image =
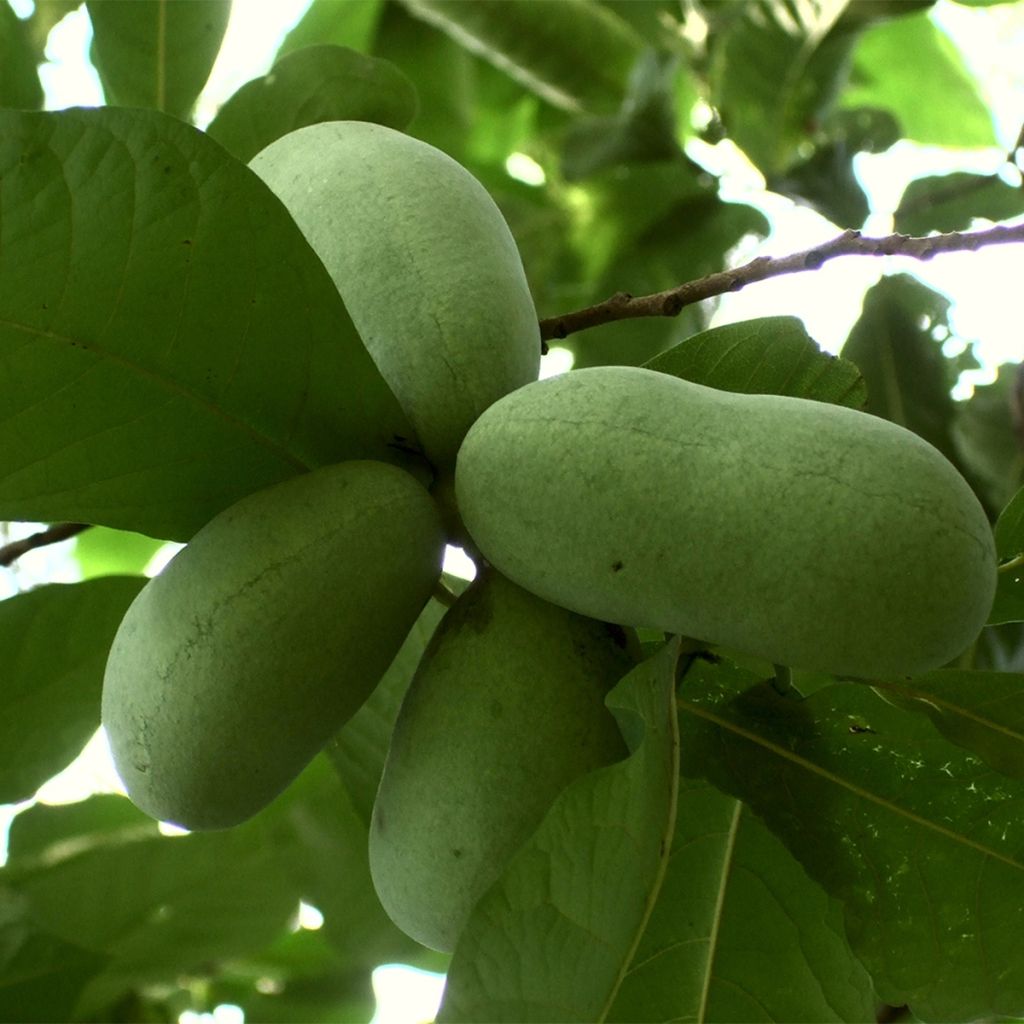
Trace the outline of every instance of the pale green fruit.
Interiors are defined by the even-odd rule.
[[[608,691],[633,665],[609,627],[546,603],[489,570],[452,606],[432,640],[400,710],[373,813],[369,846],[371,871],[381,902],[397,925],[418,941],[440,950],[452,950],[474,904],[502,872],[509,859],[536,828],[559,792],[573,779],[627,754],[615,721],[603,702]]]
[[[969,646],[988,617],[996,580],[993,537],[984,512],[967,484],[941,454],[915,434],[880,418],[838,406],[788,397],[725,393],[644,368],[599,366],[528,385],[490,408],[471,430],[457,459],[456,494],[464,525],[485,556],[506,575],[547,600],[607,621],[656,628],[744,651],[777,663],[862,677],[910,674],[943,665]]]
[[[499,397],[538,377],[541,346],[538,321],[516,245],[498,208],[480,183],[457,162],[428,144],[381,125],[355,121],[312,124],[281,137],[252,159],[250,166],[281,199],[331,275],[363,341],[411,421],[429,458],[438,466],[452,466],[462,438],[475,418]]]
[[[122,622],[108,656],[101,714],[118,770],[133,801],[151,816],[193,829],[224,828],[246,820],[280,793],[370,694],[426,602],[440,574],[443,538],[438,510],[425,489],[403,470],[376,462],[354,461],[316,470],[247,496],[211,520],[139,594]]]

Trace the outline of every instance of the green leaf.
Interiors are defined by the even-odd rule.
[[[364,1024],[373,1018],[376,1004],[370,971],[354,971],[328,942],[321,931],[311,932],[303,929],[283,937],[266,950],[224,966],[205,986],[207,1013],[223,1003],[239,1006],[249,1024]]]
[[[995,510],[1002,509],[1024,483],[1024,403],[1024,371],[1016,364],[1005,364],[998,368],[997,378],[992,384],[975,386],[970,400],[957,403],[953,425],[953,437],[959,461],[969,467],[973,478],[978,479],[988,505]]]
[[[324,749],[351,795],[352,803],[365,824],[369,825],[374,801],[386,758],[391,734],[402,700],[431,637],[442,619],[447,608],[437,600],[431,599],[412,628],[385,674],[369,698]]]
[[[321,931],[337,951],[348,970],[369,973],[378,963],[414,957],[420,947],[396,928],[382,908],[375,891],[369,870],[367,826],[356,810],[342,782],[325,758],[316,758],[280,800],[261,815],[266,835],[264,845],[275,849],[286,876],[292,881],[297,895],[322,912],[324,919]]]
[[[344,4],[333,0],[313,0],[300,20],[288,33],[278,50],[276,60],[303,47],[325,43],[348,47],[361,52],[370,52],[380,19],[385,6],[383,0],[345,0]]]
[[[72,556],[78,564],[84,579],[114,575],[141,575],[154,556],[165,546],[165,542],[132,532],[115,530],[103,527],[93,527],[76,536]]]
[[[398,129],[404,129],[415,115],[418,103],[414,87],[405,75],[390,62],[362,55],[353,50],[323,43],[297,50],[280,59],[266,75],[246,83],[222,105],[206,132],[240,160],[247,162],[271,142],[293,130],[322,121],[341,120],[371,121]]]
[[[705,784],[684,778],[681,782],[675,834],[666,878],[646,931],[608,1020],[617,1021],[775,1022],[780,1021],[873,1021],[875,999],[869,977],[850,951],[845,938],[840,907],[817,886],[761,821],[739,802]]]
[[[85,0],[94,33],[90,58],[98,71],[108,104],[131,107],[151,107],[184,119],[188,117],[197,97],[205,84],[220,48],[230,13],[231,0]]]
[[[890,420],[917,433],[949,457],[955,460],[951,429],[955,408],[951,390],[956,378],[955,366],[943,355],[941,342],[935,336],[948,332],[949,300],[907,275],[885,277],[865,295],[863,309],[842,350],[842,355],[860,369],[867,387],[866,411]]]
[[[1011,622],[1024,622],[1024,488],[1022,488],[1001,513],[995,527],[996,546],[998,558],[1007,565],[1000,568],[995,599],[988,621],[990,625]]]
[[[753,0],[740,6],[741,16],[732,17],[722,32],[712,36],[712,52],[709,72],[710,102],[719,112],[729,136],[767,177],[773,178],[794,164],[813,135],[826,118],[844,81],[857,33],[840,19],[844,5],[817,0],[802,3]]]
[[[32,115],[0,110],[0,368],[8,385],[0,394],[0,519],[91,522],[181,541],[243,495],[314,467],[353,458],[404,459],[392,445],[412,436],[404,416],[357,336],[330,277],[283,207],[261,181],[203,133],[155,111],[100,108]]]
[[[539,4],[531,0],[403,0],[413,14],[438,27],[555,106],[573,112],[610,113],[619,107],[625,93],[628,75],[642,48],[642,41],[629,24],[612,11],[591,0],[562,0],[554,4]]]
[[[636,33],[644,39],[646,43],[658,50],[681,52],[680,40],[686,15],[684,11],[675,0],[607,0],[600,0],[601,4],[628,23]]]
[[[663,882],[676,811],[678,751],[672,708],[678,641],[674,640],[627,675],[606,698],[632,751],[627,760],[582,777],[564,790],[532,838],[517,853],[506,872],[477,905],[454,953],[439,1021],[594,1021],[605,1020],[646,926]]]
[[[10,887],[26,899],[34,921],[57,937],[112,957],[106,972],[90,988],[88,1003],[98,1003],[140,982],[172,981],[180,974],[203,971],[205,965],[263,948],[284,932],[299,903],[265,819],[229,831],[170,837],[126,829],[109,831],[110,810],[105,801],[96,807],[98,823],[88,826],[95,797],[70,816],[62,808],[36,807],[30,812],[37,817],[52,815],[68,826],[62,836],[53,825],[36,824],[35,829],[54,838],[39,854],[12,860],[3,873]],[[20,815],[11,826],[12,848],[19,848]]]
[[[537,300],[543,317],[598,302],[623,289],[636,296],[664,290],[723,268],[725,252],[747,234],[766,235],[769,227],[763,215],[749,206],[722,202],[710,178],[683,157],[672,161],[622,167],[607,171],[585,181],[583,200],[577,204],[568,235],[567,271],[583,284],[569,303],[552,288],[547,297],[550,310]],[[617,322],[575,335],[558,344],[574,352],[576,367],[613,364],[636,365],[707,325],[701,310],[695,305],[676,317]]]
[[[120,621],[145,580],[134,577],[109,577],[100,580],[43,586],[0,602],[0,662],[4,667],[0,721],[0,803],[14,803],[30,798],[43,783],[63,769],[79,754],[100,723],[100,697],[107,652]]]
[[[992,670],[1000,672],[1011,672],[1024,673],[1024,624],[1017,622],[985,627],[980,634],[972,652],[971,665],[978,670]]]
[[[854,159],[859,152],[879,153],[893,145],[900,137],[899,127],[892,115],[884,111],[861,108],[854,110],[839,110],[829,117],[810,157],[790,167],[785,173],[768,179],[768,188],[817,211],[837,225],[859,229],[869,214],[868,202],[854,168]]]
[[[419,112],[409,127],[408,133],[434,145],[464,163],[467,141],[472,132],[477,115],[475,87],[477,69],[481,62],[453,39],[410,16],[401,4],[387,4],[382,14],[374,44],[374,54],[395,63],[413,83],[420,101]]]
[[[32,44],[31,28],[29,23],[18,18],[8,3],[4,2],[0,4],[0,106],[32,110],[42,107],[44,96],[38,73],[38,66],[43,56]]]
[[[8,846],[8,863],[17,868],[22,862],[39,861],[97,848],[127,843],[146,838],[156,838],[160,835],[158,823],[139,810],[124,796],[117,794],[98,794],[82,801],[54,806],[37,803],[18,814],[11,829]]]
[[[909,680],[878,681],[874,688],[895,706],[927,715],[941,734],[951,742],[978,755],[995,770],[1015,779],[1024,779],[1024,675],[1013,672],[967,671],[946,669],[925,674]]]
[[[802,701],[780,696],[757,676],[728,665],[697,659],[682,681],[679,700],[683,773],[704,778],[750,805],[824,889],[843,903],[850,946],[872,975],[879,997],[895,1007],[906,1003],[923,1020],[968,1020],[1003,1015],[1019,1017],[1024,1006],[1024,966],[1019,955],[1019,908],[1024,898],[1024,789],[941,736],[927,718],[892,706],[863,685],[827,685]]]
[[[921,144],[964,148],[993,146],[997,144],[992,118],[974,80],[953,43],[923,12],[872,26],[858,41],[854,54],[854,65],[849,86],[843,91],[842,104],[847,107],[869,106],[888,110],[896,116],[906,137]]]
[[[676,81],[679,74],[678,59],[647,49],[630,75],[628,91],[619,113],[610,117],[581,118],[570,126],[563,141],[562,174],[569,180],[585,177],[606,167],[630,163],[671,159],[681,151],[676,136]]]
[[[89,980],[101,970],[107,958],[39,929],[28,914],[24,901],[0,888],[0,1019],[28,1024],[72,1020],[79,997]]]
[[[794,317],[778,316],[760,318],[714,328],[697,334],[645,363],[647,367],[707,386],[738,393],[787,395],[861,408],[866,400],[865,384],[856,366],[848,361],[822,351],[807,333],[802,321]]]
[[[917,179],[911,182],[904,192],[894,216],[895,231],[912,235],[926,235],[929,231],[950,232],[970,228],[973,218],[984,218],[993,221],[1007,220],[1024,213],[1024,189],[1010,186],[995,175],[982,175],[961,172]]]

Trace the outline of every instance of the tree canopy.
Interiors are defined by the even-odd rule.
[[[370,1021],[373,968],[394,961],[448,974],[439,1021],[928,1021],[1024,1018],[1024,628],[1024,372],[1015,361],[994,368],[992,382],[957,389],[978,359],[950,322],[951,301],[907,271],[880,277],[838,354],[825,351],[796,315],[712,323],[723,296],[799,276],[810,293],[823,265],[900,254],[921,263],[990,248],[1017,262],[1024,237],[1023,136],[1005,141],[981,84],[936,18],[946,0],[314,0],[281,43],[270,70],[241,87],[202,125],[195,105],[224,42],[231,0],[36,0],[30,12],[0,0],[0,519],[38,527],[0,547],[11,595],[0,601],[0,802],[16,806],[0,878],[0,1020],[163,1021],[233,1003],[249,1022]],[[286,791],[248,822],[220,831],[172,834],[118,793],[55,806],[29,800],[74,760],[99,726],[106,655],[154,555],[253,494],[342,461],[375,460],[409,471],[448,511],[445,471],[432,464],[317,249],[249,161],[287,133],[326,121],[370,121],[429,143],[468,169],[496,202],[518,248],[539,322],[537,345],[567,351],[574,367],[637,366],[726,392],[808,399],[892,420],[937,448],[970,487],[993,530],[999,570],[993,609],[969,649],[933,672],[855,680],[643,628],[627,641],[635,663],[606,697],[624,743],[621,759],[571,781],[475,907],[451,955],[422,946],[391,922],[375,891],[367,852],[374,802],[403,695],[466,581],[445,573],[373,693]],[[106,95],[104,106],[47,110],[39,72],[50,30],[81,5],[93,24],[90,58]],[[878,231],[858,159],[904,146],[947,150],[945,167],[909,183],[889,224]],[[804,250],[747,258],[772,227],[764,209],[781,198],[833,225],[832,238]],[[64,543],[77,583],[33,580],[17,560],[48,544]],[[708,156],[716,148],[741,154],[764,183],[759,195],[737,198]],[[1003,16],[999,0],[956,0],[979,18]],[[797,519],[782,505],[770,528],[793,534]],[[320,927],[300,927],[300,903],[320,911]],[[471,297],[450,282],[454,319]]]

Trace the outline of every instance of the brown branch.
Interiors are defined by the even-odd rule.
[[[665,291],[645,296],[634,296],[622,291],[591,307],[540,321],[542,341],[562,339],[573,333],[619,320],[646,317],[674,317],[685,307],[708,298],[739,290],[752,283],[788,274],[817,270],[827,262],[841,256],[905,256],[925,261],[942,252],[974,251],[986,246],[1024,241],[1024,223],[1010,226],[1000,225],[974,232],[955,232],[919,237],[896,234],[877,238],[865,237],[857,230],[847,230],[834,239],[806,250],[782,257],[761,256],[738,268],[714,273]]]
[[[22,539],[0,546],[0,567],[8,567],[21,556],[32,550],[60,542],[70,538],[89,528],[90,524],[80,523],[62,523],[56,524]]]

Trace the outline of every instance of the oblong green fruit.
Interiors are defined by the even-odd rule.
[[[249,165],[281,199],[331,275],[365,345],[411,421],[429,458],[438,466],[453,466],[460,441],[476,417],[500,396],[538,377],[541,346],[538,321],[516,244],[498,208],[481,184],[457,162],[428,144],[381,125],[356,121],[335,121],[310,125],[283,136],[255,156]]]
[[[991,607],[996,579],[993,537],[985,514],[967,484],[939,452],[913,433],[882,419],[844,407],[789,397],[726,393],[643,368],[598,366],[531,384],[492,406],[469,432],[458,459],[455,493],[466,528],[487,559],[512,579],[546,599],[596,618],[682,634],[793,666],[861,677],[913,674],[944,664],[973,642]]]
[[[603,704],[606,693],[634,665],[608,626],[547,604],[494,572],[488,570],[456,602],[433,637],[399,712],[372,817],[369,850],[371,872],[382,904],[397,925],[418,941],[440,950],[451,951],[475,902],[501,873],[511,856],[536,828],[561,789],[578,776],[627,755],[615,721]]]
[[[140,593],[127,612],[112,644],[104,679],[102,716],[117,769],[133,802],[152,816],[194,829],[230,827],[253,815],[283,790],[373,690],[427,600],[439,576],[444,543],[438,508],[422,486],[403,470],[376,462],[354,461],[323,468],[247,496],[211,520]]]

